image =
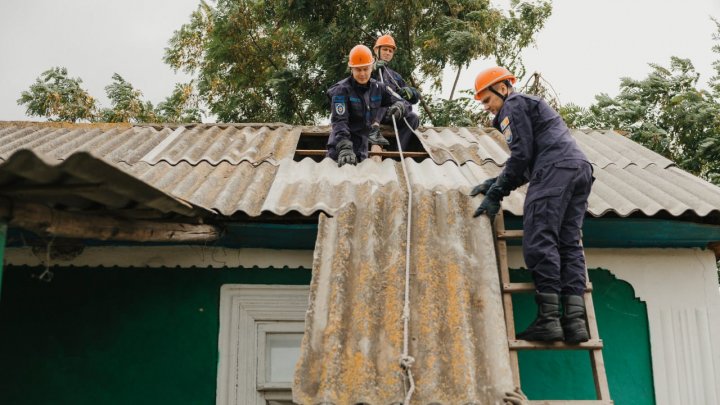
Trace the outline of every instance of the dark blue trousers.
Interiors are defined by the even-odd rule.
[[[580,295],[584,293],[586,285],[585,268],[585,257],[580,241],[582,225],[593,180],[591,163],[580,160],[568,160],[549,165],[538,170],[530,181],[524,207],[523,230],[523,252],[526,265],[531,269],[537,292],[570,295]]]
[[[415,112],[409,111],[404,114],[403,118],[397,120],[398,135],[400,139],[400,144],[403,150],[404,151],[408,150],[412,144],[415,149],[421,144],[414,133],[413,130],[418,128],[419,124],[419,117]],[[392,119],[382,121],[383,124],[393,126]],[[405,120],[406,120],[411,127],[406,126]]]

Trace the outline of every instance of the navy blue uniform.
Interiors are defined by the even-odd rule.
[[[412,140],[416,139],[413,130],[418,128],[419,124],[419,117],[412,110],[412,105],[418,103],[419,99],[419,95],[416,89],[411,88],[413,94],[410,100],[403,99],[405,106],[405,113],[403,117],[412,128],[408,128],[403,119],[397,120],[398,130],[398,134],[400,139],[402,150],[408,149]],[[379,72],[382,72],[382,80],[393,92],[398,93],[400,88],[405,87],[409,87],[400,74],[391,69],[386,66],[372,72],[372,77],[380,82]],[[383,118],[387,109],[386,107],[382,107],[379,112],[379,118]],[[387,120],[383,120],[381,124],[392,125],[392,119]]]
[[[337,161],[338,156],[335,147],[343,138],[352,141],[354,151],[359,163],[368,157],[368,136],[372,123],[379,123],[382,116],[379,115],[381,107],[389,106],[399,100],[388,92],[385,85],[371,78],[365,85],[361,85],[351,76],[331,86],[327,93],[330,99],[331,117],[331,133],[327,144],[328,156]]]
[[[526,264],[532,272],[537,292],[571,295],[581,295],[585,290],[585,258],[580,242],[580,233],[593,180],[592,167],[584,153],[580,150],[561,117],[541,98],[519,93],[510,93],[493,122],[493,126],[502,132],[509,145],[511,153],[501,175],[508,178],[513,189],[529,181],[528,190],[524,205],[523,233],[523,251]]]

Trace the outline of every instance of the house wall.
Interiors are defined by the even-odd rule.
[[[51,403],[214,403],[216,383],[219,291],[222,284],[309,284],[313,251],[286,251],[263,249],[183,248],[125,248],[89,247],[78,257],[52,260],[62,267],[50,267],[53,277],[49,283],[38,279],[45,267],[28,267],[42,262],[42,255],[23,248],[7,248],[0,318],[0,403],[24,404]],[[719,341],[719,300],[713,254],[695,249],[587,249],[587,257],[595,290],[594,297],[612,395],[617,404],[717,403],[718,353],[709,343]],[[529,396],[539,399],[589,399],[594,394],[587,351],[571,352],[521,352],[522,383]],[[525,328],[535,313],[531,295],[516,296],[516,328]],[[524,266],[519,248],[510,247],[510,267],[518,269]],[[513,280],[529,278],[527,271],[513,270]],[[98,268],[113,261],[125,267]],[[164,268],[174,266],[198,268]]]
[[[2,300],[0,307],[0,404],[15,404],[213,404],[215,400],[217,364],[220,289],[223,284],[310,284],[310,269],[243,268],[225,269],[203,268],[133,268],[51,267],[52,281],[41,281],[37,278],[46,268],[10,265],[5,268]]]
[[[652,361],[653,382],[656,402],[661,405],[686,403],[701,404],[720,403],[720,348],[716,342],[720,341],[720,294],[717,287],[716,261],[713,253],[703,249],[586,249],[588,267],[606,269],[619,279],[630,283],[637,298],[646,303]],[[511,247],[509,257],[511,268],[524,268],[520,247]],[[602,314],[598,308],[598,318],[600,333],[606,344],[605,357],[611,356],[607,332],[603,325]],[[605,298],[595,284],[596,290],[593,295],[597,308]],[[613,398],[620,387],[611,383],[611,394]],[[612,379],[611,361],[606,360],[610,379]],[[622,315],[623,309],[614,310],[612,317]],[[627,387],[637,382],[632,380],[623,382]]]

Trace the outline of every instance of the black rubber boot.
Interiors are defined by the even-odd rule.
[[[369,143],[372,145],[389,146],[389,142],[384,136],[383,137],[379,131],[375,132],[371,131],[369,135],[368,136]]]
[[[589,334],[586,321],[586,312],[584,298],[578,295],[563,295],[562,300],[563,302],[564,314],[561,320],[562,328],[564,332],[565,342],[570,343],[577,343],[584,342],[589,340]]]
[[[560,322],[560,295],[552,293],[544,293],[536,292],[535,299],[538,308],[537,317],[529,327],[524,331],[516,335],[518,339],[533,341],[561,341],[564,339],[563,332]]]

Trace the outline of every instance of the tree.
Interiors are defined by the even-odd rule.
[[[717,74],[711,79],[710,90],[698,88],[699,75],[690,60],[672,56],[669,67],[651,63],[652,72],[644,79],[621,78],[620,93],[614,98],[604,94],[596,95],[596,103],[587,109],[574,105],[565,106],[560,110],[569,125],[579,127],[609,128],[626,131],[632,139],[674,161],[680,168],[720,185],[720,60],[713,63]],[[713,38],[720,43],[720,24],[714,19],[719,31]],[[720,54],[720,45],[714,45],[713,52]]]
[[[531,94],[542,98],[547,101],[550,106],[557,111],[562,107],[557,93],[549,82],[543,78],[540,72],[534,72],[527,80],[520,90],[520,92],[527,94]]]
[[[113,83],[105,87],[106,92],[111,104],[111,108],[101,109],[98,120],[104,122],[153,122],[157,121],[152,103],[148,101],[141,100],[142,92],[136,89],[128,82],[118,74],[114,73],[112,77]]]
[[[18,105],[26,104],[26,115],[45,117],[52,121],[67,121],[74,122],[82,120],[92,120],[95,114],[96,102],[94,98],[89,95],[87,91],[80,87],[82,79],[68,77],[67,69],[63,67],[53,67],[40,75],[27,91],[23,91],[17,101]]]
[[[105,87],[106,93],[111,103],[110,108],[98,109],[95,99],[80,87],[81,78],[68,78],[66,67],[56,67],[43,72],[29,90],[22,92],[18,104],[27,104],[27,115],[44,117],[52,121],[74,121],[82,120],[94,122],[156,122],[177,123],[200,122],[202,112],[198,95],[193,82],[175,85],[173,92],[154,109],[151,101],[142,101],[142,91],[136,89],[119,74],[113,74],[111,84]]]
[[[171,95],[167,97],[164,101],[158,104],[155,111],[158,121],[163,122],[182,123],[199,122],[203,121],[201,115],[202,111],[199,106],[199,99],[194,90],[193,82],[183,84],[177,83]]]
[[[392,64],[415,88],[427,83],[432,93],[440,90],[441,77],[446,65],[460,69],[478,58],[497,58],[520,67],[519,51],[531,43],[533,35],[542,27],[551,10],[549,1],[541,0],[534,3],[513,1],[509,13],[492,7],[489,0],[457,0],[449,2],[426,0],[397,0],[393,2],[371,0],[366,2],[303,0],[234,1],[218,0],[216,8],[203,1],[188,22],[175,32],[166,49],[165,61],[176,70],[182,70],[197,76],[199,97],[221,121],[283,121],[291,123],[311,123],[327,116],[326,88],[347,75],[346,59],[349,50],[358,43],[372,45],[380,33],[392,33],[400,49]],[[473,114],[466,114],[426,93],[425,118],[429,120],[433,109],[450,121],[473,120]]]

